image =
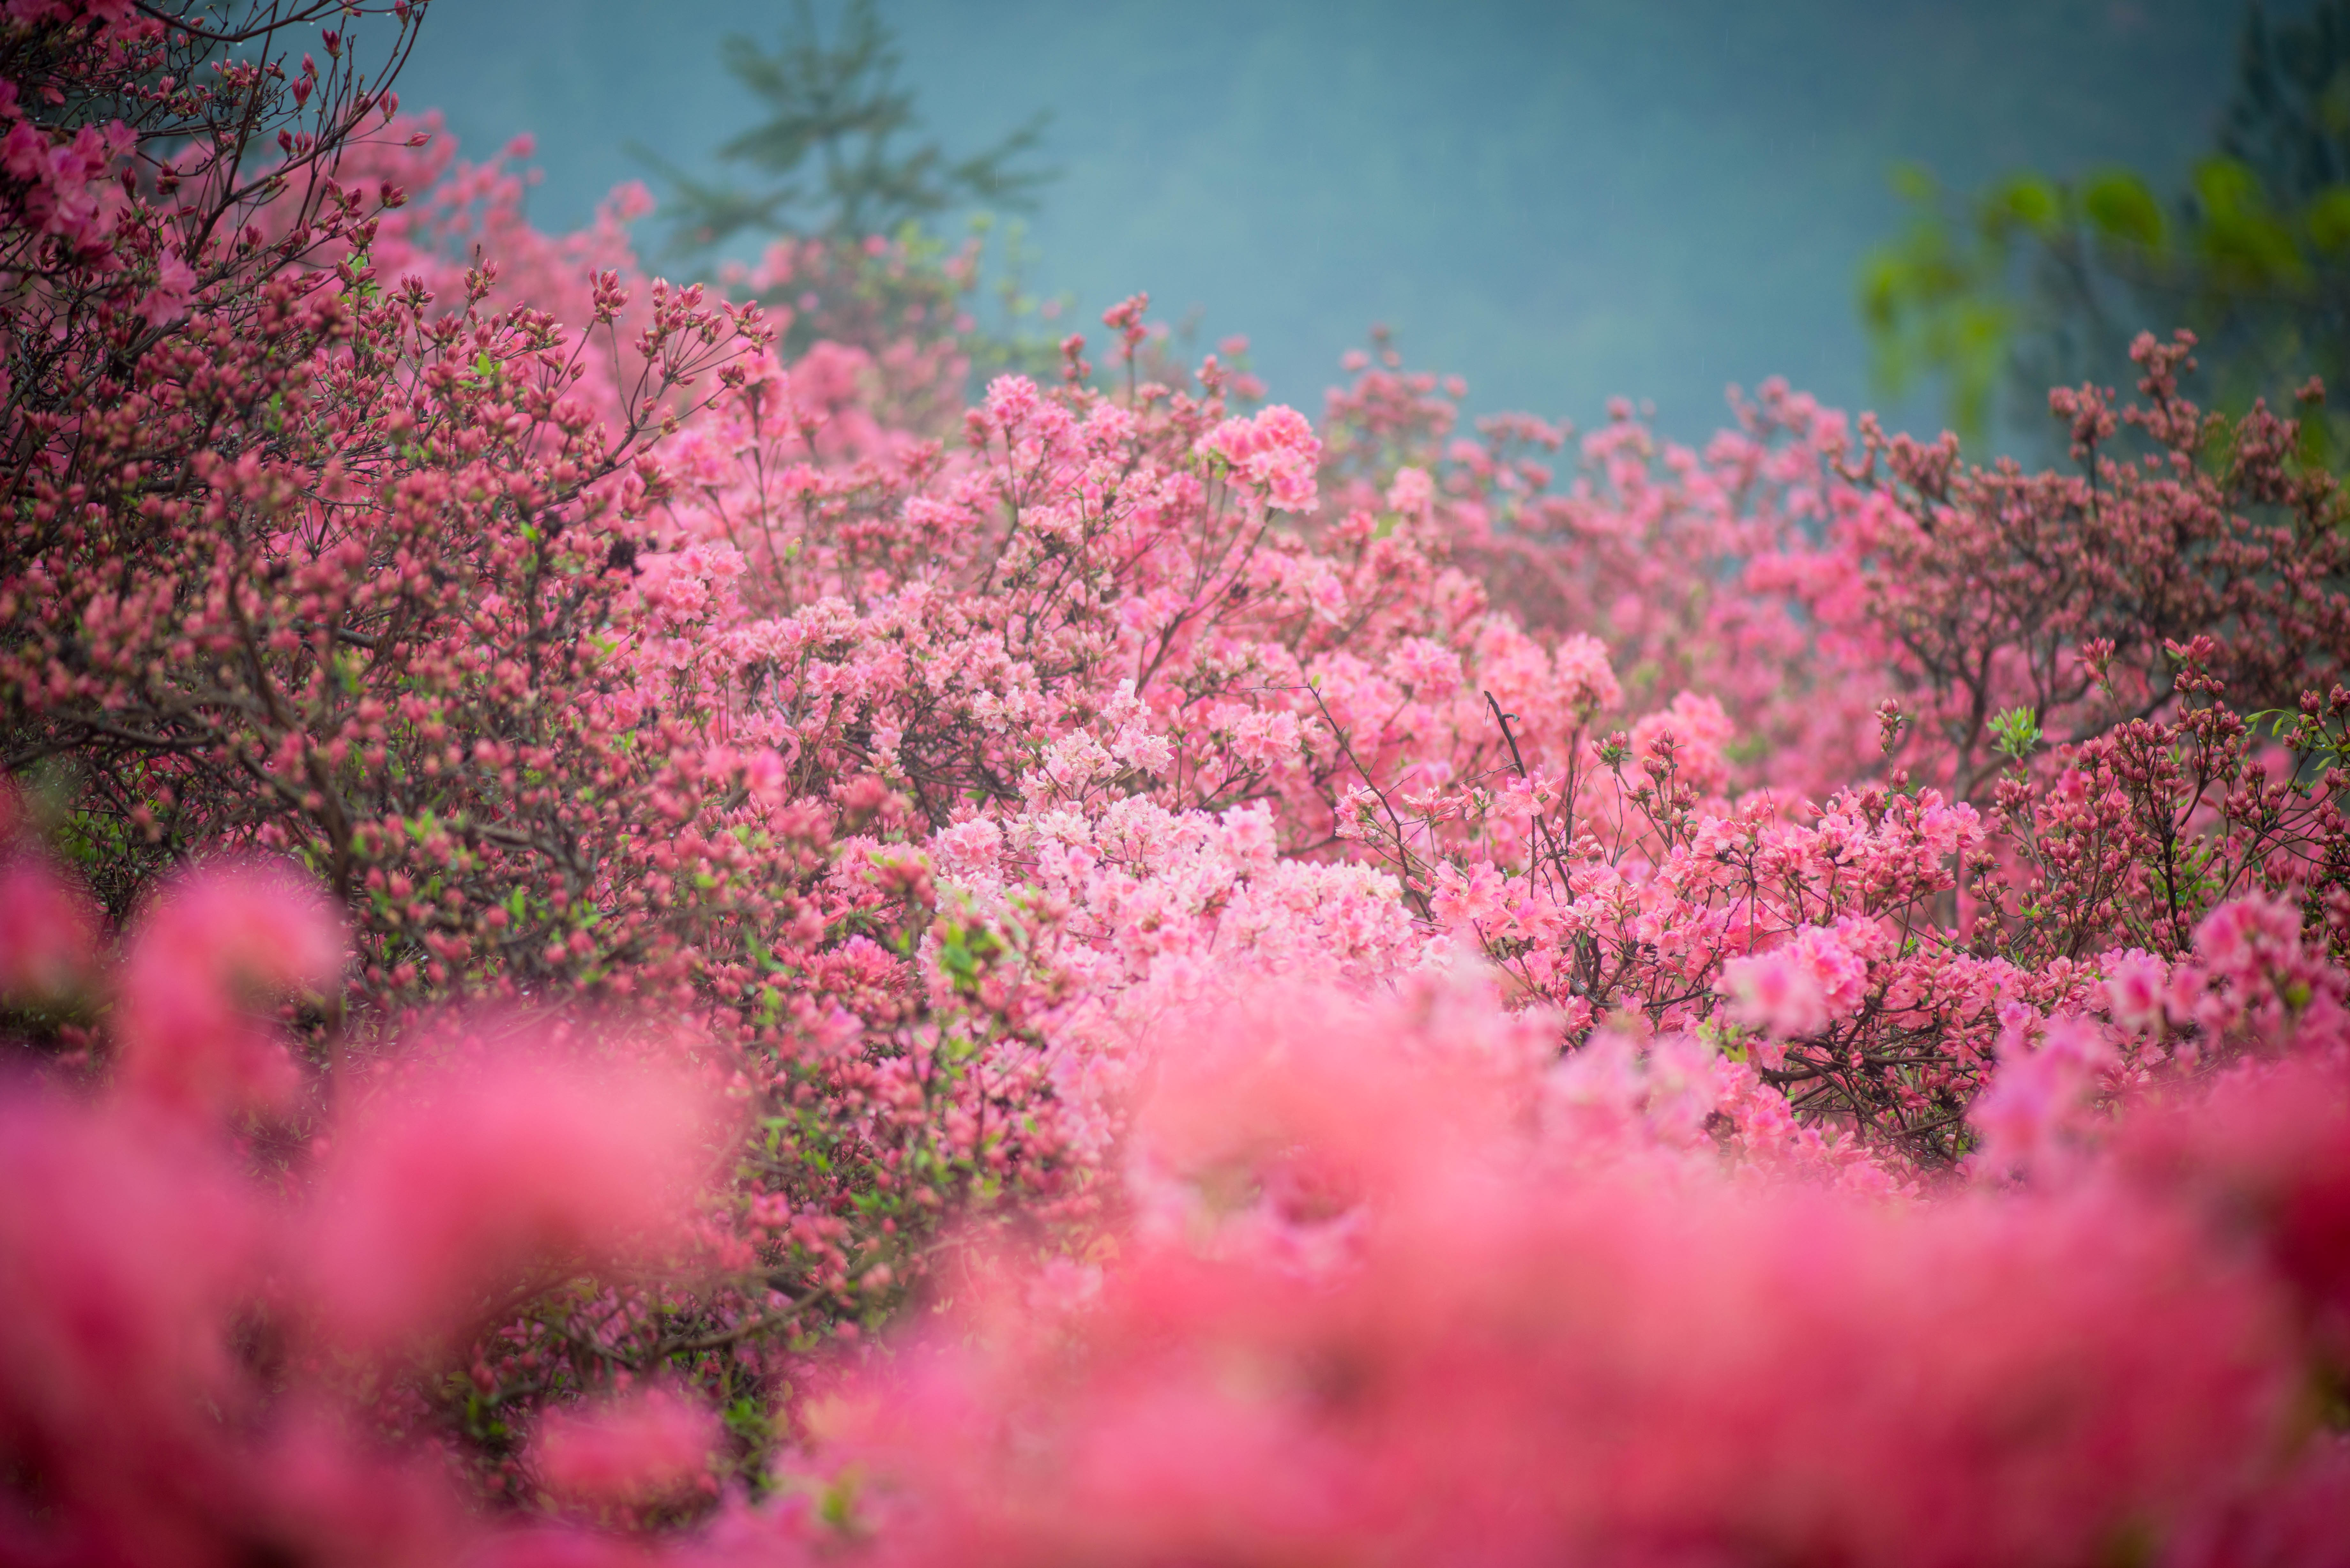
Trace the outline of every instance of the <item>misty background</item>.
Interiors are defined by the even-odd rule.
[[[1695,439],[1721,422],[1724,387],[1778,374],[1844,408],[1879,407],[1900,424],[1939,426],[1933,402],[1895,408],[1873,393],[1853,298],[1859,257],[1900,221],[1887,171],[1913,160],[1960,189],[2023,165],[2061,176],[2124,162],[2167,189],[2210,140],[2233,67],[2242,7],[2232,0],[1563,0],[1554,4],[1275,3],[1272,0],[881,0],[926,128],[953,152],[974,151],[1049,109],[1040,161],[1061,170],[1028,221],[1032,291],[1072,296],[1070,321],[1098,343],[1102,306],[1143,288],[1170,322],[1197,308],[1202,345],[1243,333],[1273,398],[1317,412],[1342,353],[1384,322],[1413,366],[1464,375],[1472,410],[1520,409],[1590,426],[1614,393],[1650,402],[1668,433]],[[406,109],[441,108],[467,156],[486,156],[520,131],[538,137],[532,218],[543,228],[577,227],[614,183],[658,177],[627,150],[638,143],[694,174],[715,172],[711,151],[762,117],[754,99],[719,66],[719,39],[734,31],[773,47],[788,8],[766,0],[437,0],[400,89]],[[639,231],[643,252],[656,250],[659,215]]]

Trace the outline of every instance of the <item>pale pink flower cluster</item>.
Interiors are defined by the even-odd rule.
[[[1565,704],[1586,721],[1597,713],[1617,711],[1624,698],[1604,643],[1586,633],[1575,633],[1561,638],[1553,654],[1557,688]]]
[[[1294,513],[1312,512],[1317,504],[1316,475],[1322,446],[1306,419],[1293,409],[1275,404],[1249,418],[1227,420],[1201,439],[1200,451],[1221,457],[1244,483],[1264,493],[1269,506]]]
[[[1838,1020],[1851,1016],[1866,995],[1867,953],[1883,946],[1863,923],[1846,919],[1832,927],[1806,927],[1780,947],[1725,961],[1723,982],[1733,1000],[1731,1013],[1741,1022],[1781,1039],[1817,1034]]]

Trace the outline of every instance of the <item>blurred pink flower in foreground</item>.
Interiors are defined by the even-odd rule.
[[[88,898],[72,887],[37,855],[11,854],[0,844],[0,1000],[43,1002],[61,998],[86,983],[93,973],[99,919]]]
[[[463,1327],[491,1302],[544,1272],[621,1271],[672,1254],[690,1236],[697,1194],[718,1125],[709,1096],[675,1068],[659,1063],[587,1059],[577,1052],[510,1041],[386,1074],[340,1131],[321,1172],[306,1268],[333,1330],[358,1346],[379,1350]]]
[[[343,962],[345,940],[338,922],[314,885],[291,868],[256,862],[200,868],[172,881],[151,901],[132,927],[115,1024],[123,1085],[135,1096],[192,1113],[216,1115],[287,1109],[301,1080],[278,1027],[276,1007],[292,994],[331,988]]]
[[[566,1499],[625,1506],[649,1503],[691,1491],[706,1474],[709,1459],[720,1438],[717,1420],[707,1407],[670,1390],[657,1387],[638,1390],[598,1406],[560,1407],[545,1416],[531,1449],[542,1483]]]

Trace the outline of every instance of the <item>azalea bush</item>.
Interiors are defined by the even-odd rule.
[[[1620,410],[1588,435],[1519,415],[1459,424],[1461,391],[1375,338],[1315,422],[1215,356],[1183,365],[1135,296],[1045,377],[971,378],[951,318],[816,302],[787,322],[790,248],[713,289],[648,277],[630,249],[639,191],[567,237],[525,223],[526,145],[473,163],[389,90],[411,6],[212,10],[16,4],[0,23],[0,343],[9,482],[0,562],[0,1026],[8,1043],[0,1267],[25,1285],[0,1338],[0,1512],[14,1552],[136,1562],[676,1556],[983,1561],[1483,1555],[1627,1561],[2334,1563],[2350,1531],[2350,855],[2342,808],[2350,629],[2340,494],[2279,412],[2219,420],[2188,400],[2192,340],[2140,338],[2128,397],[2092,385],[2053,394],[2075,470],[1987,469],[1768,384],[1700,451],[1668,445]],[[856,247],[927,289],[920,250]]]

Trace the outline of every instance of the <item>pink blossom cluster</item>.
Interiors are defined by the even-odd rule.
[[[1127,1213],[1045,1246],[1003,1236],[967,1248],[887,1353],[818,1374],[757,1498],[721,1481],[741,1434],[673,1383],[619,1375],[538,1412],[508,1450],[536,1521],[470,1516],[454,1482],[468,1462],[389,1375],[445,1359],[553,1267],[587,1290],[650,1269],[691,1273],[697,1199],[723,1118],[710,1076],[671,1051],[477,1026],[370,1076],[292,1158],[263,1157],[259,1125],[121,1085],[77,1096],[20,1087],[0,1108],[11,1189],[55,1196],[0,1220],[0,1260],[26,1288],[0,1343],[0,1434],[45,1506],[7,1516],[14,1544],[47,1555],[190,1562],[258,1542],[333,1561],[529,1563],[603,1551],[598,1532],[696,1526],[637,1560],[957,1561],[1309,1552],[1366,1561],[1404,1545],[1537,1560],[1575,1551],[1626,1561],[1770,1555],[1870,1562],[2078,1563],[2132,1541],[2174,1563],[2333,1563],[2350,1476],[2339,1435],[2308,1419],[2305,1388],[2350,1366],[2350,1043],[2338,1010],[2271,1020],[2259,1054],[2210,1078],[2080,1089],[2081,1050],[2054,1037],[2018,1051],[1986,1098],[1985,1147],[2010,1152],[2022,1101],[2073,1129],[2071,1158],[1943,1193],[1853,1185],[1769,1151],[1751,1073],[1699,1038],[1608,1032],[1561,1060],[1542,1021],[1504,1008],[1486,971],[1429,970],[1389,997],[1293,980],[1170,1013],[1118,1147]],[[171,938],[174,915],[238,893],[203,876],[168,889],[122,961],[225,992],[242,929],[209,945]],[[2208,920],[2183,1000],[2294,972],[2293,942],[2244,943],[2270,910],[2231,905]],[[479,1353],[450,1380],[475,1403],[499,1385]]]
[[[2262,1561],[2330,1563],[2343,1511],[2341,1440],[2292,1414],[2334,1287],[2262,1261],[2291,1231],[2337,1261],[2348,1216],[2337,1189],[2345,1105],[2338,1046],[2227,1081],[2215,1116],[2295,1116],[2292,1150],[2262,1167],[2285,1187],[2221,1220],[2246,1180],[2207,1142],[2202,1108],[2147,1104],[2115,1119],[2116,1153],[2058,1188],[1889,1199],[1740,1175],[1683,1112],[1675,1052],[1654,1045],[1635,1093],[1603,1096],[1582,1058],[1554,1066],[1482,1054],[1453,1016],[1430,1028],[1408,1003],[1371,1015],[1310,993],[1261,1000],[1245,1033],[1217,1019],[1146,1098],[1132,1141],[1155,1184],[1180,1189],[1176,1223],[1143,1225],[1102,1265],[996,1259],[897,1355],[834,1395],[794,1485],[815,1497],[847,1497],[880,1557],[910,1562],[1315,1555],[1343,1561],[1471,1552],[1502,1560],[2080,1563],[2130,1539],[2174,1562],[2222,1561],[2266,1531],[2297,1542]],[[815,1511],[784,1522],[816,1553],[840,1537]],[[1571,1158],[1603,1139],[1616,1147],[1598,1162]]]
[[[968,396],[970,257],[909,240],[783,245],[717,289],[646,276],[629,248],[637,191],[567,238],[524,222],[527,146],[467,164],[432,118],[409,120],[324,0],[223,56],[185,8],[15,6],[0,36],[0,360],[8,374],[0,545],[0,1034],[10,1054],[5,1190],[59,1198],[0,1209],[0,1272],[36,1282],[0,1343],[0,1544],[54,1560],[1097,1559],[1446,1556],[1635,1561],[2334,1563],[2350,1494],[2339,1392],[2350,1363],[2350,561],[2338,487],[2271,410],[2221,421],[2182,396],[2191,342],[2139,340],[2137,396],[2060,391],[2079,473],[1986,469],[1767,384],[1702,451],[1662,444],[1623,409],[1586,436],[1523,415],[1456,429],[1462,393],[1377,341],[1315,423],[1222,360],[1175,361],[1139,295],[1105,313],[1118,377],[1097,382],[1072,335],[1058,381],[1008,369]]]
[[[281,1018],[335,981],[343,938],[315,894],[278,868],[227,867],[182,877],[157,892],[114,968],[86,940],[69,957],[126,1013],[120,1070],[99,1088],[13,1082],[0,1096],[0,1163],[10,1200],[0,1208],[0,1262],[16,1291],[0,1348],[0,1436],[11,1465],[0,1521],[11,1555],[29,1560],[190,1563],[261,1548],[344,1561],[443,1561],[473,1529],[432,1456],[380,1442],[411,1418],[385,1391],[388,1373],[464,1345],[498,1304],[546,1276],[620,1279],[693,1251],[696,1198],[727,1116],[706,1075],[676,1056],[529,1027],[494,1044],[478,1035],[347,1083],[338,1115],[295,1145],[276,1090],[287,1060]],[[629,1501],[674,1486],[698,1424],[661,1406],[588,1429],[585,1415],[550,1421],[540,1440],[550,1488]],[[96,929],[81,895],[54,869],[36,868],[44,898]]]

